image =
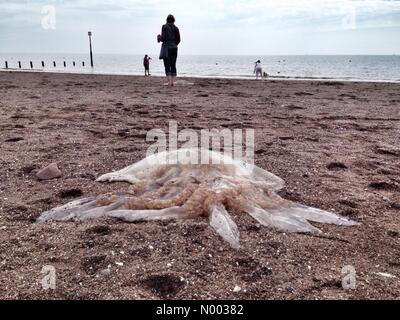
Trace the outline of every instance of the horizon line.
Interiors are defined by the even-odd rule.
[[[180,56],[396,56],[400,54],[396,53],[337,53],[333,54],[313,53],[290,54],[286,53],[254,53],[238,54],[234,54],[214,53],[210,54],[198,53],[200,54],[192,53],[181,53]],[[89,55],[89,52],[4,52],[0,51],[0,54],[53,54],[60,55],[64,54],[69,55]],[[158,53],[150,53],[146,52],[140,53],[112,53],[94,52],[93,55],[141,55],[145,54],[158,55]]]

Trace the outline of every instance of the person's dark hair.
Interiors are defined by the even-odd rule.
[[[257,63],[261,63],[260,59],[259,61],[258,59]]]
[[[171,14],[169,15],[168,15],[167,19],[167,23],[174,23],[175,21],[175,19],[173,15]]]

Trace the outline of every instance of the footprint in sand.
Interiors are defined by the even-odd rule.
[[[184,282],[182,282],[180,277],[172,274],[163,274],[159,275],[155,274],[156,275],[151,275],[144,278],[140,280],[140,283],[146,288],[154,292],[160,296],[163,297],[175,296],[184,286]]]
[[[375,150],[376,153],[378,154],[387,155],[391,156],[400,157],[400,149],[398,149],[392,146],[386,145],[388,146],[378,146]]]
[[[397,184],[393,182],[379,181],[377,182],[371,182],[369,185],[369,187],[376,190],[391,191],[399,191],[400,189],[400,185]]]
[[[339,171],[348,169],[348,167],[344,164],[340,162],[332,162],[330,163],[326,166],[328,170],[333,171]]]
[[[13,137],[15,138],[10,138],[4,141],[8,143],[15,142],[23,141],[25,139],[21,137]]]

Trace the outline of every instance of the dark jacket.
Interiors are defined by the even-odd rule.
[[[179,28],[172,23],[168,23],[162,26],[161,38],[161,42],[163,42],[163,46],[165,46],[169,48],[176,48],[179,44],[181,41],[180,33]]]

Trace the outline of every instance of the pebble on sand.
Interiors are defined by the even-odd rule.
[[[396,276],[388,273],[380,272],[375,274],[386,278],[396,278]]]
[[[233,290],[234,293],[237,293],[241,291],[243,289],[239,286],[235,286]]]
[[[62,175],[62,174],[58,167],[56,163],[51,163],[51,164],[44,168],[39,171],[36,175],[40,180],[49,180],[61,177]]]

